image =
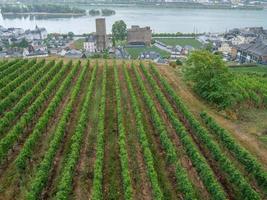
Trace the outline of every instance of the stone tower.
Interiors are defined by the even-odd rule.
[[[101,52],[107,48],[107,42],[106,25],[105,18],[97,18],[96,21],[96,45],[97,51]]]

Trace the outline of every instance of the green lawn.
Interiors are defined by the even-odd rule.
[[[267,66],[262,66],[258,65],[260,66],[250,67],[240,67],[230,68],[230,70],[234,72],[245,73],[250,73],[248,72],[252,73],[267,74]]]
[[[83,49],[83,44],[85,41],[85,39],[77,39],[79,40],[75,40],[73,44],[75,49]]]
[[[169,57],[170,55],[170,53],[162,50],[154,46],[150,46],[152,47],[131,48],[125,48],[128,53],[130,54],[132,59],[137,59],[142,52],[149,51],[153,51],[157,52],[163,57]]]
[[[202,46],[201,42],[200,42],[197,40],[193,38],[152,38],[158,40],[161,42],[165,43],[167,45],[174,46],[179,45],[183,47],[186,45],[190,45],[195,48],[200,48]]]

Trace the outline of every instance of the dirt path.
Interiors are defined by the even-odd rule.
[[[117,123],[116,100],[115,92],[114,77],[114,73],[112,65],[110,65],[107,70],[107,93],[105,121],[105,146],[104,155],[103,182],[104,198],[102,198],[106,200],[111,199],[117,199],[115,200],[123,199],[123,194],[124,196],[123,189],[121,171],[121,167],[119,153],[119,147],[118,142],[119,140],[118,135],[119,135],[117,127]]]
[[[101,96],[101,84],[102,80],[101,75],[103,74],[102,69],[98,68],[97,77],[91,102],[92,103],[89,109],[89,119],[84,140],[80,155],[79,161],[77,165],[76,171],[73,182],[73,194],[71,199],[87,200],[90,195],[91,187],[92,189],[93,175],[93,169],[96,157],[95,158],[96,150],[96,138],[98,117],[98,113]],[[91,64],[92,67],[95,64]]]
[[[130,98],[126,82],[124,78],[123,71],[121,67],[118,68],[119,73],[119,77],[121,89],[121,95],[124,124],[126,132],[126,141],[127,149],[129,157],[129,164],[130,176],[131,176],[134,195],[134,199],[141,200],[153,200],[151,187],[146,171],[147,171],[140,144],[139,145],[137,129],[135,121],[134,112],[131,105]]]
[[[178,72],[171,67],[165,66],[159,66],[158,69],[163,76],[167,77],[168,81],[183,100],[192,113],[199,119],[199,113],[204,110],[208,112],[217,122],[220,125],[228,130],[237,141],[239,141],[241,145],[248,149],[252,153],[264,164],[267,169],[267,150],[263,144],[259,141],[255,134],[251,133],[244,127],[234,120],[229,120],[220,114],[215,110],[206,105],[197,97],[193,93],[186,85],[182,79]],[[264,123],[264,119],[263,121],[262,123]]]

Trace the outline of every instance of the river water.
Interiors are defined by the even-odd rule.
[[[252,26],[262,26],[267,29],[267,10],[227,10],[197,9],[166,8],[155,8],[141,7],[135,6],[137,7],[108,7],[116,11],[116,15],[112,16],[106,17],[107,27],[108,32],[111,32],[112,24],[117,20],[121,19],[125,21],[128,27],[132,25],[150,26],[153,32],[167,32],[171,33],[180,32],[186,33],[193,32],[223,32],[232,28],[239,27],[237,28]],[[0,25],[7,27],[19,27],[25,29],[32,29],[37,25],[41,27],[44,27],[50,32],[66,33],[71,31],[77,34],[95,32],[95,17],[90,16],[63,18],[45,18],[41,19],[33,17],[14,18],[12,19],[0,16]],[[84,6],[83,8],[89,10],[94,7]]]

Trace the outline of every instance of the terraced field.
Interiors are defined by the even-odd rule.
[[[187,200],[202,199],[222,200],[226,199],[247,200],[267,199],[267,170],[261,162],[232,137],[231,133],[219,126],[214,119],[205,112],[200,113],[200,118],[192,114],[166,79],[162,76],[156,66],[146,63],[95,60],[89,61],[29,60],[12,60],[0,64],[0,187],[0,200],[23,199],[94,199],[183,199]]]

